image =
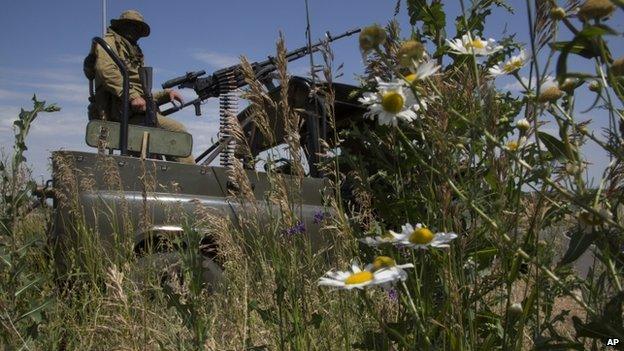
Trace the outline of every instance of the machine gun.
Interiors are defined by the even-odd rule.
[[[241,65],[237,64],[214,72],[211,76],[205,77],[201,77],[207,73],[203,71],[188,72],[184,75],[169,80],[162,84],[162,89],[166,89],[176,86],[180,88],[190,88],[194,89],[198,97],[193,100],[166,110],[161,114],[168,115],[178,111],[188,106],[193,105],[197,116],[201,116],[201,110],[200,106],[201,102],[212,97],[217,97],[223,92],[234,86],[238,88],[242,87],[246,85],[242,72]],[[302,47],[286,53],[285,58],[289,62],[302,58],[309,54],[319,51],[323,45],[345,37],[350,36],[361,31],[361,29],[357,28],[348,31],[336,36],[331,36],[329,32],[326,32],[326,39],[315,44]],[[276,64],[276,58],[269,56],[267,60],[252,63],[251,65],[258,80],[270,86],[271,74],[277,69]]]

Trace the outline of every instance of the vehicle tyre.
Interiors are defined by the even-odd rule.
[[[137,284],[146,286],[150,281],[153,283],[157,282],[162,287],[169,285],[173,286],[182,284],[184,279],[182,269],[182,257],[180,251],[172,251],[168,252],[158,252],[147,254],[138,258],[136,266],[136,273],[133,278]],[[201,275],[205,288],[212,291],[222,279],[223,269],[210,258],[204,256],[201,265]],[[154,281],[152,273],[156,275],[156,281]]]

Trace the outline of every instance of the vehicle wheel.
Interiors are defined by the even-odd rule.
[[[174,286],[182,284],[184,279],[182,268],[182,258],[179,251],[172,251],[168,252],[159,252],[148,254],[137,259],[135,283],[142,285],[148,285],[151,279],[152,284],[157,282],[162,288],[166,285]],[[222,278],[223,272],[221,267],[210,258],[204,256],[201,264],[202,268],[201,273],[203,282],[206,289],[213,290]],[[155,273],[156,281],[152,280]]]

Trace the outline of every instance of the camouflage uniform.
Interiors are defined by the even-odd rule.
[[[94,51],[95,57],[94,71],[95,75],[95,95],[93,103],[90,107],[90,118],[103,119],[117,121],[121,121],[122,111],[123,77],[114,60],[97,44]],[[145,96],[139,75],[139,69],[144,66],[144,59],[143,54],[139,46],[131,42],[116,32],[110,25],[104,39],[127,67],[129,79],[129,102],[136,98]],[[185,128],[181,123],[157,113],[157,119],[159,127],[169,131],[186,132]],[[143,17],[136,11],[125,11],[118,20],[111,21],[112,25],[116,21],[128,20],[141,22],[147,29],[143,36],[148,36],[149,28],[143,21]],[[170,101],[168,91],[164,90],[152,95],[157,106]],[[129,107],[129,123],[134,124],[142,124],[145,117],[144,113],[134,112]],[[192,155],[187,157],[172,159],[179,162],[194,164]]]

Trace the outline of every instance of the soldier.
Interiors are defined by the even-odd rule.
[[[139,70],[144,64],[143,54],[137,43],[138,39],[150,35],[150,27],[144,20],[143,16],[136,10],[129,10],[123,12],[118,19],[112,19],[104,39],[126,65],[129,78],[129,91],[130,111],[129,124],[141,124],[144,120],[144,116],[146,109],[146,102],[139,75]],[[85,72],[88,77],[91,72],[95,82],[95,96],[89,108],[89,118],[103,119],[117,121],[121,120],[122,108],[123,78],[117,66],[107,53],[99,46],[95,46],[90,55],[94,57],[95,61],[93,67],[89,67],[86,59],[85,64]],[[178,91],[169,90],[163,90],[152,95],[157,106],[172,101],[184,102]],[[185,128],[181,123],[157,113],[157,122],[159,127],[169,131],[186,132]],[[193,155],[183,158],[176,158],[171,160],[184,163],[195,164]]]

